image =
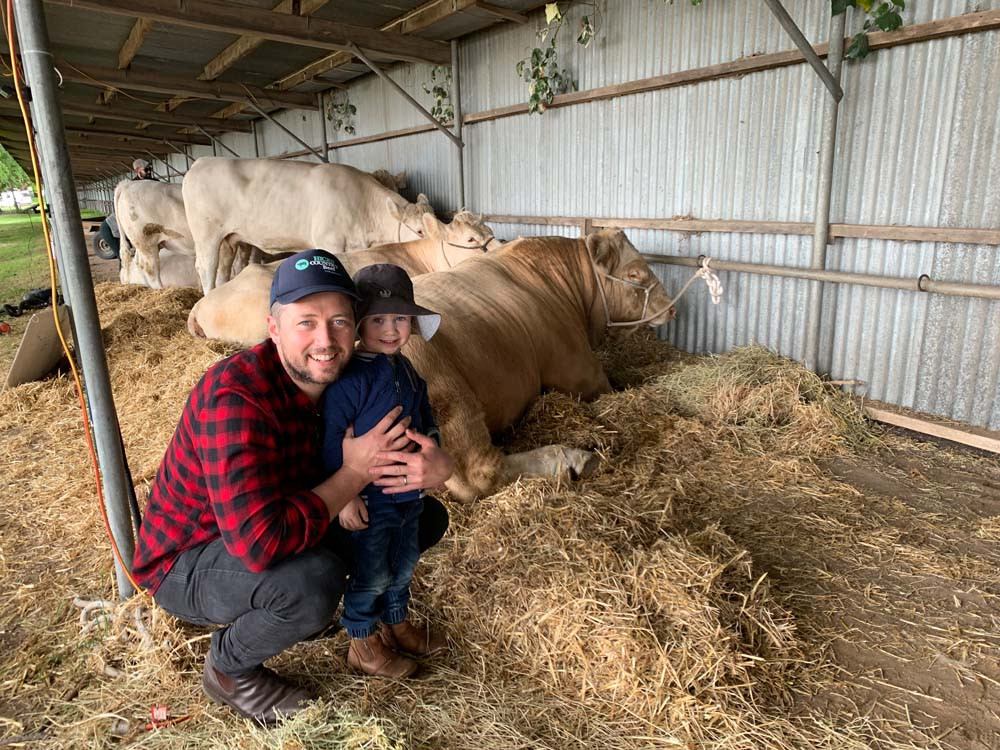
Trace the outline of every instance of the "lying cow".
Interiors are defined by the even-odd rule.
[[[422,193],[413,205],[366,173],[349,166],[288,161],[204,157],[197,160],[183,178],[183,195],[187,218],[196,249],[196,264],[204,293],[217,286],[217,278],[228,279],[229,267],[220,267],[220,247],[227,239],[277,251],[316,247],[336,252],[366,248],[374,244],[421,239],[423,231],[420,216],[433,211]]]
[[[378,246],[362,251],[347,253],[338,256],[350,274],[369,264],[386,262],[402,266],[412,276],[448,269],[499,245],[491,230],[481,219],[467,212],[461,212],[447,225],[441,223],[431,214],[424,214],[421,221],[427,238],[418,241]],[[189,314],[188,328],[192,335],[248,346],[252,346],[267,337],[267,321],[271,280],[280,261],[261,265],[249,265],[231,281],[215,288],[196,303]]]
[[[136,261],[137,251],[126,243],[122,243],[120,250],[120,258],[121,264],[119,276],[121,284],[130,284],[160,288],[182,287],[196,289],[200,289],[200,281],[196,272],[193,257],[185,253],[166,248],[159,251],[159,268],[156,285],[152,283]]]
[[[442,324],[430,342],[413,336],[404,351],[427,382],[444,444],[456,459],[456,471],[446,486],[461,500],[489,493],[498,483],[521,475],[586,474],[597,461],[591,453],[552,445],[526,453],[506,456],[492,444],[490,435],[515,423],[546,388],[591,399],[611,389],[603,368],[593,351],[604,339],[610,323],[661,324],[672,318],[668,294],[621,230],[606,230],[578,239],[543,237],[518,239],[495,251],[469,260],[445,273],[432,273],[414,279],[416,302],[442,314]]]

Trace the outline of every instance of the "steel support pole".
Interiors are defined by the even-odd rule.
[[[324,161],[329,162],[329,149],[326,114],[324,106],[324,92],[317,92],[317,102],[319,111],[322,143],[322,149]]]
[[[82,367],[85,393],[93,431],[111,532],[124,564],[131,567],[134,555],[134,543],[129,506],[129,491],[120,430],[113,397],[85,241],[81,230],[81,218],[70,170],[70,161],[41,0],[15,0],[14,9],[25,74],[31,90],[42,170],[50,203],[56,250],[61,258],[63,290],[71,304],[78,356]],[[135,592],[125,573],[115,560],[116,576],[120,598],[126,598]]]
[[[458,211],[464,210],[466,206],[464,175],[464,141],[462,137],[462,110],[460,65],[458,41],[452,39],[451,44],[453,103],[455,135],[458,139],[457,148],[457,179]]]
[[[763,0],[767,5],[821,79],[834,98],[838,101],[842,98],[843,94],[839,81],[832,76],[830,71],[816,53],[809,42],[779,0]],[[842,18],[844,14],[838,14]]]
[[[463,142],[443,125],[428,111],[397,83],[386,75],[383,71],[366,56],[356,44],[351,43],[350,47],[353,54],[357,57],[378,76],[392,87],[438,129],[460,148],[463,146]]]
[[[839,99],[829,96],[825,101],[821,147],[818,162],[814,215],[815,224],[811,260],[811,268],[825,271],[830,237],[830,208],[837,135],[839,108]],[[823,299],[825,291],[823,282],[811,282],[809,286],[804,365],[814,372],[831,367],[830,361],[820,361],[819,353],[823,330]],[[839,85],[843,59],[843,47],[846,12],[831,17],[828,63],[830,74]]]
[[[196,126],[199,131],[211,140],[213,147],[213,155],[217,155],[216,146],[217,145],[230,153],[236,158],[241,158],[239,154],[220,140],[205,130],[200,126]]]
[[[163,143],[185,158],[187,166],[187,168],[190,168],[192,164],[192,160],[190,156],[186,151],[187,150],[182,150],[168,140],[163,139]]]
[[[258,138],[257,127],[257,121],[252,121],[251,126],[252,133],[254,145],[254,154],[255,158],[260,158],[260,150]]]
[[[167,179],[169,182],[170,170],[172,170],[182,179],[183,179],[184,174],[171,165],[167,157],[160,159],[150,152],[145,152],[150,156],[155,159],[160,160],[164,163],[167,169]]]
[[[288,128],[279,122],[253,102],[248,100],[246,104],[288,135],[294,140],[315,155],[318,159],[324,163],[328,163],[327,158],[320,152],[301,138]]]

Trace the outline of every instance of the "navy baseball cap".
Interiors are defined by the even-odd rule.
[[[284,304],[290,303],[312,294],[320,292],[336,292],[348,295],[355,300],[360,298],[355,285],[350,276],[336,257],[325,250],[309,249],[292,255],[280,263],[273,278],[270,293],[270,304],[277,302]]]

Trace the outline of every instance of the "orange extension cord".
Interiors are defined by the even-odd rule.
[[[57,332],[65,354],[70,364],[74,380],[82,417],[85,437],[93,468],[100,510],[116,561],[136,591],[147,593],[134,579],[129,568],[124,562],[111,530],[104,499],[100,470],[92,437],[89,415],[86,407],[81,379],[60,324],[56,300],[57,274],[47,216],[45,200],[41,187],[41,178],[30,115],[23,96],[19,66],[16,54],[13,15],[13,0],[7,0],[5,24],[8,41],[14,83],[28,141],[36,190],[38,195],[42,227],[46,245],[49,266],[52,310]]]

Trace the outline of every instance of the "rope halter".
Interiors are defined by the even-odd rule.
[[[677,301],[683,296],[694,281],[699,278],[704,278],[714,305],[720,303],[723,290],[721,282],[716,274],[709,266],[711,258],[702,257],[700,268],[685,284],[677,295],[666,304],[664,308],[650,315],[646,315],[650,293],[659,282],[655,279],[647,286],[606,273],[598,267],[595,260],[588,251],[587,255],[591,262],[605,314],[606,322],[606,327],[619,327],[643,325],[649,323],[674,307]],[[612,321],[605,291],[601,280],[601,276],[613,281],[645,291],[642,310],[639,319],[634,321]]]

